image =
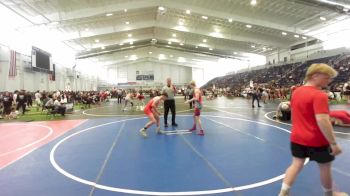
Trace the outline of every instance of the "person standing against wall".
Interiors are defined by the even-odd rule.
[[[176,112],[175,101],[174,97],[176,93],[176,88],[172,83],[171,78],[167,78],[167,85],[163,87],[162,91],[166,93],[167,93],[168,97],[167,98],[164,102],[164,126],[167,127],[168,127],[167,119],[169,111],[170,108],[172,115],[172,126],[178,126],[178,125],[175,120],[176,116]]]

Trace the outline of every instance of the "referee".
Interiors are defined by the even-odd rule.
[[[167,93],[168,95],[167,99],[164,102],[164,126],[167,127],[168,127],[167,119],[169,111],[170,108],[172,115],[172,126],[178,126],[178,125],[175,121],[176,114],[175,101],[174,97],[176,93],[176,87],[172,84],[171,79],[172,78],[167,78],[167,85],[163,87],[162,91]]]

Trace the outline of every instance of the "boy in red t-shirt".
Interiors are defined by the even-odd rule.
[[[347,193],[333,192],[333,188],[331,164],[336,155],[340,154],[342,150],[337,143],[329,117],[328,98],[326,94],[320,90],[321,88],[326,87],[338,73],[331,67],[325,64],[312,64],[307,71],[305,79],[305,85],[298,88],[294,91],[291,100],[292,120],[291,149],[293,160],[290,166],[286,171],[285,175],[279,196],[289,196],[289,191],[298,174],[302,170],[305,161],[307,157],[317,162],[320,170],[321,183],[323,187],[325,196],[347,196]]]
[[[165,100],[168,96],[169,95],[165,92],[164,92],[160,95],[162,96],[157,96],[151,99],[146,105],[144,109],[144,113],[148,116],[150,121],[139,131],[142,136],[147,137],[147,129],[154,124],[156,124],[157,128],[156,127],[156,131],[159,135],[161,133],[160,126],[159,115],[161,114],[157,111],[157,107],[158,107],[160,102]]]

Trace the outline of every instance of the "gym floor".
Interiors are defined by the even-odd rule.
[[[38,122],[30,122],[0,123],[0,196],[60,196],[64,195],[71,196],[147,195],[237,195],[251,196],[260,195],[273,196],[278,194],[285,171],[291,161],[289,146],[290,122],[276,122],[272,118],[279,101],[263,104],[261,108],[251,108],[251,101],[240,98],[230,99],[223,97],[204,102],[202,121],[206,136],[199,136],[187,131],[193,124],[192,111],[181,96],[176,98],[177,115],[176,120],[179,126],[165,128],[161,117],[161,129],[166,132],[157,136],[154,126],[149,129],[147,138],[142,137],[138,131],[148,120],[141,111],[134,111],[129,108],[126,112],[121,111],[122,106],[113,101],[108,102],[98,107],[79,111],[65,120]],[[332,166],[335,188],[350,194],[350,128],[335,127],[338,143],[343,147],[343,153],[336,158]],[[317,164],[307,161],[305,167],[292,189],[292,195],[303,196],[317,196],[322,195]],[[349,105],[332,105],[330,109],[342,109],[350,111]],[[168,117],[170,122],[171,112]]]

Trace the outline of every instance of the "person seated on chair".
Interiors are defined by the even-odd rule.
[[[8,116],[9,121],[10,120],[15,119],[17,119],[19,112],[15,110],[17,109],[14,107],[11,108],[11,112]]]
[[[65,107],[63,104],[62,106],[61,99],[59,96],[54,102],[54,111],[53,109],[52,114],[58,113],[62,115],[63,117],[65,114]]]
[[[290,102],[288,101],[284,102],[282,102],[278,105],[276,113],[274,117],[272,118],[275,119],[283,121],[287,121],[291,120],[291,109]]]
[[[54,101],[52,97],[52,95],[49,95],[48,97],[49,99],[46,103],[44,107],[46,107],[44,108],[51,110],[49,109],[53,110],[54,108]]]
[[[334,125],[348,127],[350,127],[350,113],[345,110],[332,110],[334,111],[330,111],[329,115],[331,120],[331,123]]]

